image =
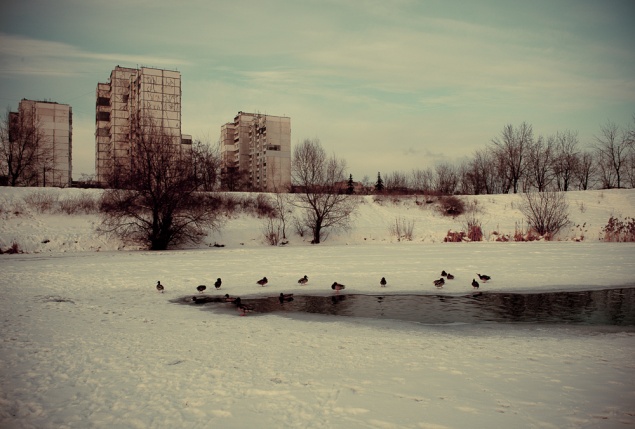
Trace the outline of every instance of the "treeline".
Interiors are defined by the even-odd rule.
[[[460,194],[467,195],[513,193],[535,191],[559,191],[620,188],[635,188],[635,119],[630,128],[623,128],[610,121],[602,126],[591,147],[582,148],[575,131],[565,131],[546,136],[534,134],[531,124],[523,123],[517,126],[506,125],[501,132],[487,147],[476,151],[470,159],[456,164],[444,162],[428,169],[415,169],[409,172],[394,171],[378,175],[373,184],[367,176],[362,182],[365,192],[379,192],[403,194],[422,193],[446,195]]]

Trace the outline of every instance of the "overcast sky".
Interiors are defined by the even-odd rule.
[[[397,170],[406,172],[445,161],[456,162],[487,146],[506,124],[531,123],[535,134],[547,135],[566,130],[577,131],[581,145],[591,145],[601,126],[609,120],[623,126],[632,125],[635,110],[635,0],[488,0],[484,1],[412,0],[266,0],[168,0],[22,0],[3,3],[0,18],[0,102],[14,110],[22,98],[55,101],[73,106],[73,177],[94,173],[94,137],[95,91],[98,82],[106,82],[114,66],[147,66],[180,70],[182,77],[182,133],[216,143],[222,124],[231,121],[239,110],[291,117],[292,145],[308,138],[319,138],[327,151],[345,159],[356,181]]]

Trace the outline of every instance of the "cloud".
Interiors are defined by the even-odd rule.
[[[120,53],[110,53],[88,52],[69,44],[53,41],[41,40],[3,33],[0,33],[0,73],[5,74],[67,76],[88,72],[98,72],[103,73],[117,63],[128,64],[138,64],[169,67],[190,65],[190,62],[174,58],[146,55],[135,55]]]

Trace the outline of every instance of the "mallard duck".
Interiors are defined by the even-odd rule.
[[[478,289],[480,285],[479,284],[475,279],[473,279],[472,283],[471,283],[474,289]]]
[[[257,281],[257,285],[258,284],[262,286],[264,286],[268,283],[268,279],[265,277],[263,277],[263,278]]]
[[[339,292],[341,290],[345,289],[345,285],[334,282],[331,287],[331,288],[337,292]]]
[[[206,289],[206,286],[204,285],[198,285],[200,286],[196,286],[198,287],[196,288],[199,293],[203,293]]]
[[[164,291],[164,287],[165,286],[161,285],[160,281],[157,281],[157,283],[156,287],[157,291],[161,292],[162,294]]]
[[[487,281],[491,279],[491,277],[487,275],[482,275],[477,273],[477,275],[481,281],[487,282]]]
[[[380,281],[380,283],[381,287],[385,287],[387,284],[387,282],[385,278],[386,277],[382,277]]]
[[[434,280],[433,284],[438,288],[444,287],[443,286],[445,283],[445,281],[443,277],[439,278],[441,279],[435,280]]]
[[[298,280],[298,283],[302,285],[304,285],[308,283],[308,279],[307,275],[304,275],[303,277]]]
[[[449,273],[447,273],[447,279],[449,280],[453,280],[455,278],[454,275],[453,275]]]
[[[218,278],[214,284],[214,285],[216,289],[220,289],[222,284],[222,282],[221,278]]]
[[[441,276],[443,277],[447,276],[447,274],[445,270],[442,270]]]

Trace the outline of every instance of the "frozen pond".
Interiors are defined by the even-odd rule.
[[[327,296],[294,295],[291,302],[280,302],[278,297],[243,299],[242,302],[253,306],[253,314],[271,313],[292,316],[303,313],[410,321],[426,324],[477,323],[534,323],[635,326],[635,288],[620,288],[585,291],[538,293],[498,293],[492,292],[463,295],[393,295],[335,294]],[[235,311],[234,305],[225,302],[218,296],[201,295],[196,297],[199,306],[223,312]],[[190,295],[173,301],[197,306]]]

